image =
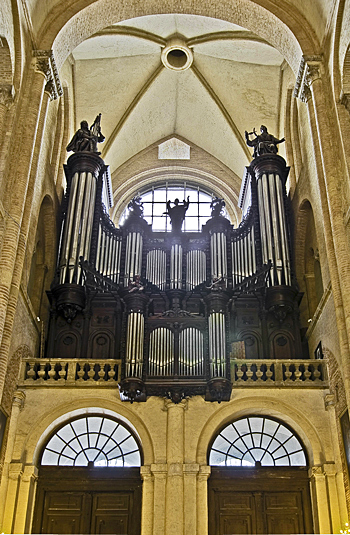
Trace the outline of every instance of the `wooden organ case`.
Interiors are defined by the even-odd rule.
[[[129,216],[121,228],[116,228],[107,215],[102,200],[102,191],[107,178],[107,168],[98,153],[78,152],[70,156],[66,165],[67,189],[62,208],[62,220],[57,272],[50,291],[51,313],[46,349],[47,356],[53,358],[122,359],[120,390],[122,400],[144,401],[151,395],[168,397],[175,402],[192,395],[202,395],[209,401],[229,401],[231,390],[230,363],[233,358],[276,359],[305,358],[306,347],[301,338],[298,307],[300,296],[291,268],[291,247],[285,184],[288,173],[285,160],[277,154],[264,154],[256,157],[247,168],[241,191],[241,206],[245,207],[243,222],[235,229],[222,214],[223,201],[218,199],[213,200],[211,217],[199,233],[181,232],[181,223],[173,226],[172,232],[156,233],[145,220],[140,199],[134,199],[130,204]]]

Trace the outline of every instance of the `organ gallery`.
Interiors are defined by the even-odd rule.
[[[116,2],[112,0],[2,0],[0,8],[0,532],[23,534],[207,535],[348,533],[350,504],[350,179],[349,175],[350,91],[350,0],[279,1],[265,0]]]

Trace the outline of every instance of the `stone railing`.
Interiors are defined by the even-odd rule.
[[[63,386],[105,386],[116,387],[120,380],[121,366],[121,361],[112,359],[101,360],[85,359],[60,359],[31,358],[22,360],[22,366],[20,384],[24,386]]]
[[[249,360],[233,359],[231,362],[231,380],[234,387],[282,387],[324,388],[328,388],[328,377],[327,373],[326,362],[322,360]]]
[[[95,386],[116,387],[120,380],[121,368],[121,360],[108,359],[104,360],[82,359],[60,359],[29,358],[23,359],[20,382],[21,386],[84,386],[88,387]],[[326,362],[322,360],[257,360],[231,359],[231,379],[233,388],[246,387],[279,387],[328,388],[328,380]]]

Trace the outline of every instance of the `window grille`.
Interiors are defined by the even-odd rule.
[[[142,200],[144,210],[143,217],[151,225],[154,232],[171,232],[170,216],[165,215],[167,208],[166,204],[168,200],[173,202],[177,197],[181,202],[189,196],[190,202],[182,229],[185,232],[200,232],[202,227],[211,216],[211,212],[210,203],[216,194],[206,192],[192,184],[188,184],[184,181],[175,184],[167,182],[158,186],[152,187],[152,189],[139,194]],[[128,214],[128,209],[126,209],[120,218],[119,225],[122,225]],[[227,210],[223,209],[223,215],[228,218]]]
[[[302,466],[307,465],[304,449],[299,440],[291,430],[278,421],[264,417],[253,416],[251,417],[243,418],[225,427],[218,435],[214,441],[209,454],[209,464],[213,466]]]
[[[50,439],[44,450],[41,461],[41,465],[71,466],[122,467],[141,466],[140,449],[134,437],[126,427],[118,421],[102,416],[95,416],[91,415],[74,420],[60,428]]]

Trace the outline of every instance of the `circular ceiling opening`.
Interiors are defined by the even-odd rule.
[[[168,52],[167,59],[169,63],[170,64],[175,68],[183,68],[187,62],[187,56],[183,50],[179,49],[173,49]]]
[[[177,71],[182,71],[188,69],[191,65],[193,61],[193,53],[191,49],[186,46],[182,40],[176,39],[176,41],[170,43],[163,49],[161,57],[163,63],[166,68]]]

